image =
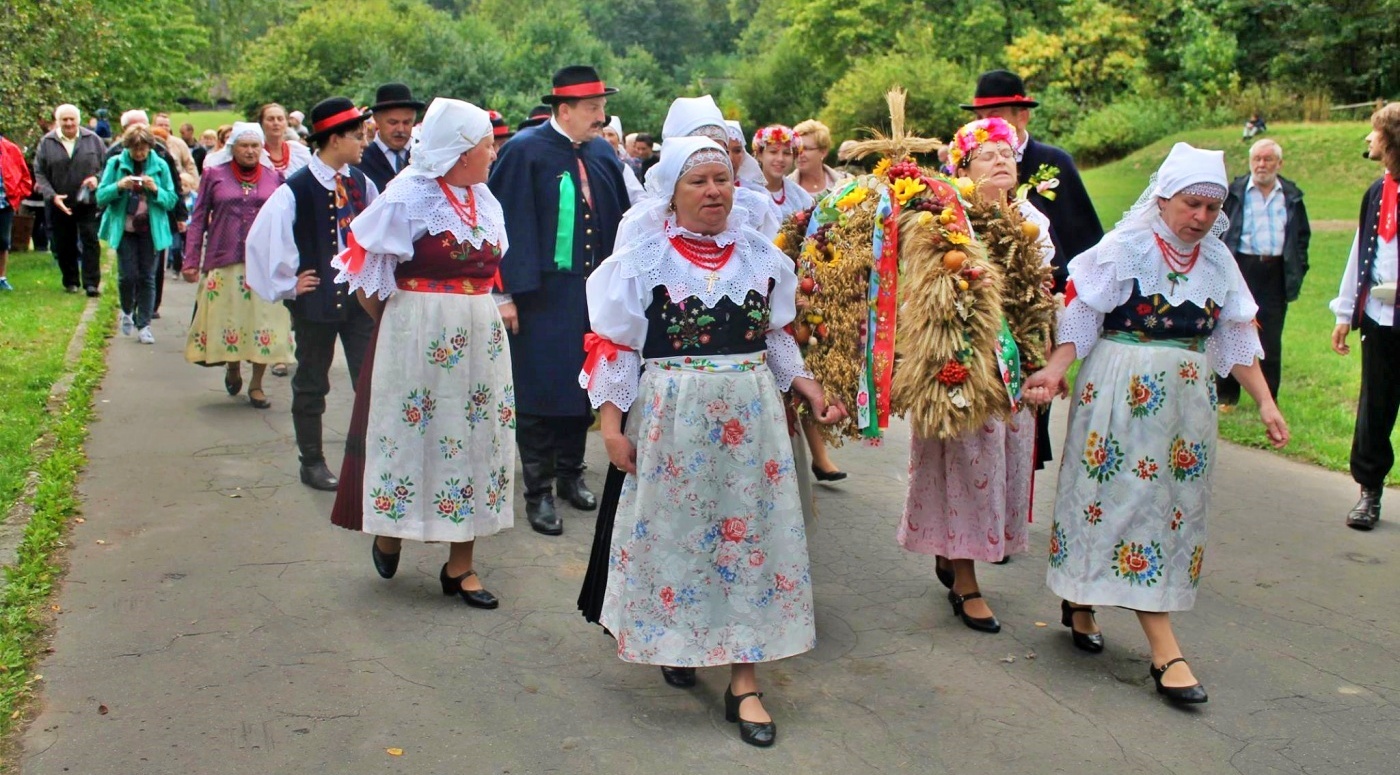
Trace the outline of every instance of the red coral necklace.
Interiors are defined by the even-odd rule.
[[[235,179],[239,184],[245,196],[255,189],[261,176],[262,164],[255,164],[251,170],[246,171],[236,162],[231,165]]]
[[[1167,243],[1161,236],[1154,233],[1154,239],[1161,255],[1169,270],[1167,277],[1171,284],[1174,291],[1178,282],[1185,282],[1189,280],[1188,276],[1198,262],[1200,254],[1200,244],[1198,243],[1189,251],[1181,251]]]
[[[467,187],[466,203],[464,203],[458,199],[447,183],[437,177],[437,182],[454,211],[464,224],[468,226],[474,235],[479,231],[478,222],[478,216],[473,188]]]
[[[709,272],[706,276],[707,284],[707,293],[712,292],[715,284],[719,279],[718,270],[727,264],[735,251],[736,243],[732,243],[726,247],[722,248],[712,241],[704,241],[678,235],[669,237],[670,244],[681,256],[694,265]]]

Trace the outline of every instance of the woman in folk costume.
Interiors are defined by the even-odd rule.
[[[1062,600],[1062,615],[1077,641],[1097,632],[1092,605],[1112,605],[1135,610],[1151,647],[1151,675],[1159,693],[1180,704],[1205,702],[1208,696],[1185,661],[1168,614],[1193,608],[1201,573],[1217,444],[1215,375],[1233,375],[1256,401],[1270,441],[1276,448],[1287,444],[1290,432],[1266,385],[1257,358],[1263,353],[1253,321],[1257,307],[1229,250],[1220,239],[1229,223],[1219,212],[1229,186],[1222,154],[1177,143],[1132,209],[1098,245],[1070,261],[1065,309],[1059,315],[1057,345],[1046,367],[1029,378],[1026,387],[1063,390],[1064,375],[1076,358],[1084,358],[1074,389],[1051,533],[1048,585]]]
[[[247,396],[252,407],[264,409],[271,405],[261,387],[267,365],[292,360],[290,315],[283,304],[269,303],[249,291],[245,282],[245,250],[247,233],[260,208],[283,181],[263,151],[263,132],[257,123],[239,122],[232,127],[226,153],[218,152],[209,157],[215,164],[206,165],[186,236],[182,275],[187,282],[202,282],[184,353],[188,362],[209,366],[225,364],[224,384],[229,395],[237,395],[242,387],[241,362],[253,365]]]
[[[913,436],[910,460],[910,483],[904,512],[896,538],[906,550],[937,556],[936,575],[949,589],[949,602],[967,627],[994,634],[1001,627],[979,590],[975,562],[997,562],[1026,550],[1034,465],[1035,418],[1031,408],[1021,407],[1005,419],[988,419],[979,430],[951,440]],[[1006,203],[1017,185],[1014,130],[1000,118],[973,121],[957,131],[950,148],[950,164],[956,175],[973,179],[983,201]],[[1053,254],[1048,220],[1024,199],[1010,203],[1025,221],[1035,224],[1040,234],[1036,243],[1041,264],[1050,268]]]
[[[734,184],[736,188],[746,187],[759,189],[767,184],[759,163],[747,150],[747,140],[740,122],[736,120],[726,120],[725,125],[727,136],[727,147],[735,174]]]
[[[790,127],[774,125],[757,130],[752,141],[752,149],[759,163],[764,179],[765,190],[780,213],[780,219],[784,221],[792,215],[810,209],[814,204],[814,199],[794,181],[786,177],[793,168],[796,154],[802,143]]]
[[[781,329],[795,317],[796,278],[790,260],[763,235],[742,227],[732,213],[732,168],[723,147],[703,136],[666,139],[660,161],[648,174],[648,189],[666,193],[646,203],[661,215],[657,229],[621,246],[589,279],[590,355],[580,380],[601,412],[603,435],[611,463],[627,472],[613,529],[600,621],[615,637],[623,661],[663,666],[669,684],[692,687],[697,666],[731,666],[725,718],[740,723],[741,739],[753,745],[771,745],[776,728],[759,699],[755,665],[809,651],[815,642],[809,560],[781,389],[800,394],[825,423],[843,418],[844,407],[824,403],[822,387],[806,374],[795,341]]]
[[[488,112],[462,101],[438,98],[431,103],[412,142],[410,164],[352,225],[352,243],[337,260],[341,280],[348,282],[377,324],[357,391],[333,518],[334,525],[373,534],[372,559],[381,577],[392,578],[399,563],[402,539],[450,543],[450,551],[439,577],[444,595],[459,595],[469,607],[497,608],[497,598],[482,587],[473,564],[474,541],[512,526],[515,408],[509,347],[492,291],[507,244],[501,208],[485,184],[495,152]]]

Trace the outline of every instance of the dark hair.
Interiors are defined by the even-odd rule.
[[[332,139],[336,137],[343,137],[351,133],[362,129],[366,121],[350,124],[339,130],[331,132],[324,136],[310,141],[313,148],[320,149],[327,147]]]
[[[654,143],[654,137],[649,133],[641,132],[643,133],[637,133],[634,137],[633,142],[642,142],[651,145]]]

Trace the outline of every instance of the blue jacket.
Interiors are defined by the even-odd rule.
[[[152,178],[156,186],[156,192],[145,191],[137,192],[117,188],[117,183],[125,177],[137,174],[128,149],[109,159],[96,192],[96,205],[105,207],[99,226],[99,237],[116,250],[123,239],[128,200],[133,196],[143,196],[147,198],[149,228],[154,248],[157,252],[168,248],[172,241],[169,213],[177,206],[178,198],[169,167],[153,150],[148,154],[141,174]]]

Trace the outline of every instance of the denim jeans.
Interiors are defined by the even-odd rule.
[[[154,306],[156,285],[157,259],[150,233],[125,232],[118,247],[118,277],[120,300],[123,312],[133,315],[135,326],[139,329],[148,326]]]

